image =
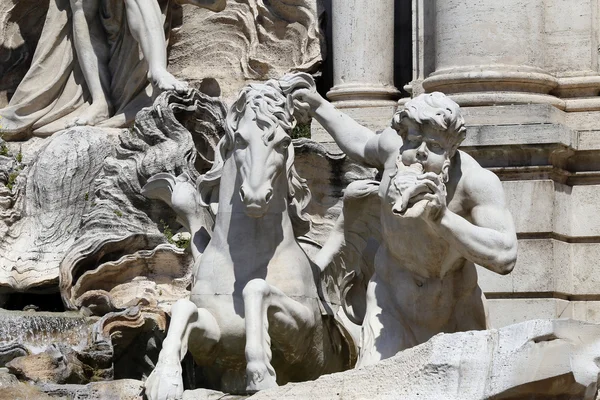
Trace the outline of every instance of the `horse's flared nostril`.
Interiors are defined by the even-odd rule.
[[[392,208],[392,212],[394,215],[403,216],[406,210],[403,210],[401,206],[397,204],[395,204]]]
[[[244,202],[245,202],[246,197],[243,186],[241,186],[239,190],[240,197],[243,203]]]
[[[272,189],[268,189],[266,195],[265,200],[267,204],[269,203],[272,198],[273,194],[273,190]]]

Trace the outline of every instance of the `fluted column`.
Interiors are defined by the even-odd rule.
[[[394,0],[333,0],[332,9],[333,74],[334,80],[334,86],[326,96],[339,107],[366,107],[394,105],[400,93],[394,86]]]

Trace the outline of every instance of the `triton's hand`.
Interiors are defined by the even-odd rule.
[[[422,215],[429,222],[438,223],[441,219],[447,209],[446,198],[447,196],[446,187],[440,176],[432,172],[428,172],[416,178],[426,185],[431,192],[423,195],[423,199],[428,200],[427,204],[425,207],[425,211]]]
[[[323,104],[326,100],[319,94],[316,91],[307,89],[298,89],[292,94],[295,108],[313,115],[316,109]]]

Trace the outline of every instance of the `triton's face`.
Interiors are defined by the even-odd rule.
[[[448,151],[446,147],[447,142],[440,131],[426,127],[423,127],[419,130],[411,128],[409,129],[400,151],[402,163],[407,166],[417,163],[423,165],[423,172],[432,172],[438,174],[442,173],[445,161],[449,158]]]

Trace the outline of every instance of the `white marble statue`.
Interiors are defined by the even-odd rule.
[[[301,248],[295,237],[308,231],[310,223],[303,211],[310,199],[310,191],[294,167],[294,151],[289,134],[294,125],[292,91],[315,85],[308,74],[298,74],[244,88],[226,116],[227,132],[218,145],[213,168],[198,180],[199,193],[184,179],[174,179],[162,174],[150,180],[145,192],[158,193],[162,182],[172,193],[168,201],[192,230],[196,263],[190,300],[180,300],[173,306],[171,323],[156,367],[145,383],[147,397],[151,400],[180,398],[183,391],[181,361],[188,349],[202,370],[204,385],[232,393],[254,392],[288,382],[313,379],[324,373],[340,371],[351,366],[350,351],[334,318],[325,313],[318,287],[318,269]],[[201,204],[216,211],[215,224],[209,243],[200,230],[206,221],[193,222]]]
[[[302,89],[295,93],[296,106],[309,111],[332,136],[343,151],[356,161],[383,170],[380,186],[375,181],[354,182],[346,193],[346,202],[350,204],[358,198],[367,198],[370,193],[377,193],[381,228],[381,243],[374,256],[374,272],[368,282],[364,318],[362,325],[358,366],[364,366],[392,356],[398,352],[426,341],[438,333],[483,329],[487,328],[485,298],[477,283],[475,263],[500,274],[510,274],[516,261],[517,241],[511,213],[506,209],[502,185],[496,175],[480,166],[471,156],[457,149],[465,135],[466,129],[458,105],[440,92],[424,94],[409,101],[404,108],[395,114],[392,127],[377,134],[362,126],[321,97],[314,89]],[[344,223],[339,223],[337,232],[324,247],[317,262],[323,269],[343,243]],[[355,207],[341,217],[348,219],[348,213],[364,213]]]
[[[164,29],[170,27],[170,2],[174,0],[51,0],[46,21],[29,70],[19,85],[8,106],[0,111],[2,122],[0,132],[4,139],[24,139],[33,133],[44,136],[73,125],[103,125],[119,127],[133,120],[137,111],[150,104],[156,93],[147,83],[149,79],[157,90],[187,90],[187,83],[178,80],[167,71],[167,42]],[[226,0],[175,0],[180,3],[189,3],[216,11],[225,9]]]

